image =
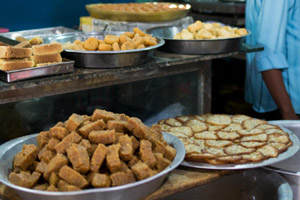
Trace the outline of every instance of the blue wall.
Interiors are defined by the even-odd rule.
[[[101,0],[103,1],[95,0],[0,0],[0,27],[9,28],[10,31],[14,31],[30,29],[39,28],[58,26],[63,26],[72,28],[75,26],[79,26],[79,20],[80,16],[87,16],[89,15],[85,8],[85,4],[98,3],[112,3],[135,2],[131,0]]]

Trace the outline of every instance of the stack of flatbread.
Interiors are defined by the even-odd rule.
[[[287,132],[286,132],[278,126],[269,124],[266,120],[257,119],[244,115],[207,114],[199,115],[179,116],[172,118],[160,120],[158,124],[159,124],[163,131],[168,132],[176,136],[184,143],[186,152],[185,160],[206,162],[212,164],[237,164],[257,162],[276,157],[281,153],[287,150],[293,144]]]

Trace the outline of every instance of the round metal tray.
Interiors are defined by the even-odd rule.
[[[195,168],[205,169],[222,170],[234,170],[245,169],[256,168],[274,164],[279,162],[284,163],[287,159],[292,157],[298,152],[300,143],[298,138],[294,133],[287,129],[283,127],[281,127],[284,131],[288,133],[290,138],[293,143],[293,145],[288,148],[288,150],[278,155],[278,157],[274,158],[270,158],[261,162],[254,163],[236,164],[213,165],[208,163],[200,162],[183,161],[180,165]],[[280,162],[283,161],[285,161],[284,162]]]
[[[175,10],[166,11],[160,12],[131,12],[121,11],[105,10],[100,7],[103,4],[90,4],[86,5],[86,8],[89,13],[92,17],[100,19],[104,19],[116,21],[132,21],[137,22],[135,21],[144,22],[169,21],[179,19],[185,16],[189,11],[191,7],[189,4],[185,4],[171,3],[177,6],[181,5],[185,7],[185,9]],[[163,5],[163,2],[159,3]]]
[[[101,188],[87,189],[79,191],[67,192],[54,192],[40,191],[26,188],[18,186],[13,184],[8,181],[8,175],[11,170],[13,158],[15,154],[21,151],[23,144],[36,144],[36,138],[37,134],[26,136],[9,141],[0,146],[0,181],[7,186],[12,188],[25,200],[81,200],[86,199],[90,200],[105,199],[126,199],[135,200],[142,199],[148,195],[156,190],[163,182],[167,175],[179,165],[183,160],[185,155],[185,151],[183,143],[176,137],[172,135],[167,133],[163,133],[164,138],[167,142],[167,143],[175,148],[177,152],[175,157],[171,164],[165,169],[161,172],[153,176],[146,179],[125,185],[107,188]]]
[[[242,44],[245,40],[246,36],[222,39],[217,39],[195,40],[188,40],[172,39],[176,34],[182,30],[182,27],[170,26],[166,27],[158,27],[147,29],[146,32],[151,34],[155,37],[161,38],[165,40],[165,45],[159,49],[170,53],[187,54],[214,54],[227,53],[236,51],[240,50]],[[248,36],[250,33],[248,30]]]
[[[118,68],[123,67],[134,66],[142,64],[150,61],[153,56],[155,51],[166,42],[162,39],[158,39],[158,44],[154,46],[147,47],[142,49],[126,50],[116,51],[95,51],[73,50],[66,49],[62,52],[62,56],[75,61],[75,67],[84,68]],[[124,32],[118,32],[114,31],[106,32],[102,31],[100,32],[79,32],[63,34],[48,38],[47,42],[55,41],[60,43],[73,42],[76,40],[80,40],[83,41],[90,37],[93,37],[104,40],[105,35],[120,35]]]

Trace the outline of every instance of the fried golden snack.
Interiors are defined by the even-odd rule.
[[[99,44],[97,39],[93,37],[91,37],[86,40],[85,41],[83,45],[83,47],[87,50],[93,51],[98,49],[97,48]]]
[[[135,27],[134,29],[133,27],[133,32],[140,35],[142,37],[146,36],[146,33],[145,33],[137,27]]]
[[[124,32],[124,36],[125,35],[130,38],[133,38],[135,34],[136,33],[130,32]]]
[[[154,37],[144,37],[144,44],[147,46],[152,46],[157,45],[157,42],[152,38]]]
[[[126,41],[128,42],[123,43],[121,47],[121,50],[130,50],[134,49],[134,44],[130,42]]]
[[[119,37],[114,35],[106,35],[104,39],[104,42],[107,44],[111,44],[111,45],[116,42],[118,43],[119,41]]]
[[[116,42],[115,41],[112,45],[112,50],[115,51],[120,51],[120,47],[118,43]]]
[[[109,44],[99,44],[98,49],[98,50],[103,51],[111,51],[112,50],[112,46]]]

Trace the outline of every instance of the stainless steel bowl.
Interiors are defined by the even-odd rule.
[[[214,54],[227,53],[237,51],[241,49],[241,45],[244,41],[246,36],[222,39],[217,39],[195,40],[188,40],[172,39],[176,34],[182,30],[182,27],[170,26],[166,27],[158,27],[147,29],[146,32],[151,34],[156,37],[161,38],[165,40],[165,45],[160,48],[160,50],[173,53],[186,54]],[[250,33],[248,30],[248,36]]]
[[[294,196],[293,200],[299,200],[300,198],[300,151],[298,151],[294,156],[284,161],[265,167],[266,169],[278,172],[289,182],[292,188]],[[290,130],[297,136],[300,137],[300,120],[276,120],[272,121],[269,121],[270,124],[278,125]]]
[[[105,188],[86,189],[86,190],[70,192],[50,192],[34,190],[14,185],[8,181],[8,175],[11,171],[13,158],[16,153],[21,151],[23,144],[36,144],[36,138],[37,134],[26,136],[9,141],[4,144],[0,146],[0,181],[7,186],[12,188],[25,200],[90,200],[111,199],[118,200],[125,199],[136,200],[141,199],[145,197],[156,190],[163,182],[167,175],[179,165],[183,160],[185,155],[185,151],[183,143],[176,137],[164,132],[163,136],[169,144],[175,148],[177,152],[176,156],[171,165],[161,172],[149,178],[133,183],[115,187]]]
[[[154,46],[148,47],[141,49],[128,50],[114,51],[94,51],[74,50],[65,49],[62,53],[63,58],[68,58],[75,61],[75,67],[88,68],[116,68],[139,65],[150,61],[152,58],[156,49],[160,47],[165,43],[163,39],[158,39],[158,44]],[[114,35],[119,35],[124,32],[117,32],[80,32],[63,34],[48,38],[47,42],[56,41],[61,43],[72,42],[78,39],[83,41],[90,37],[93,37],[104,40],[105,35],[109,34]]]

